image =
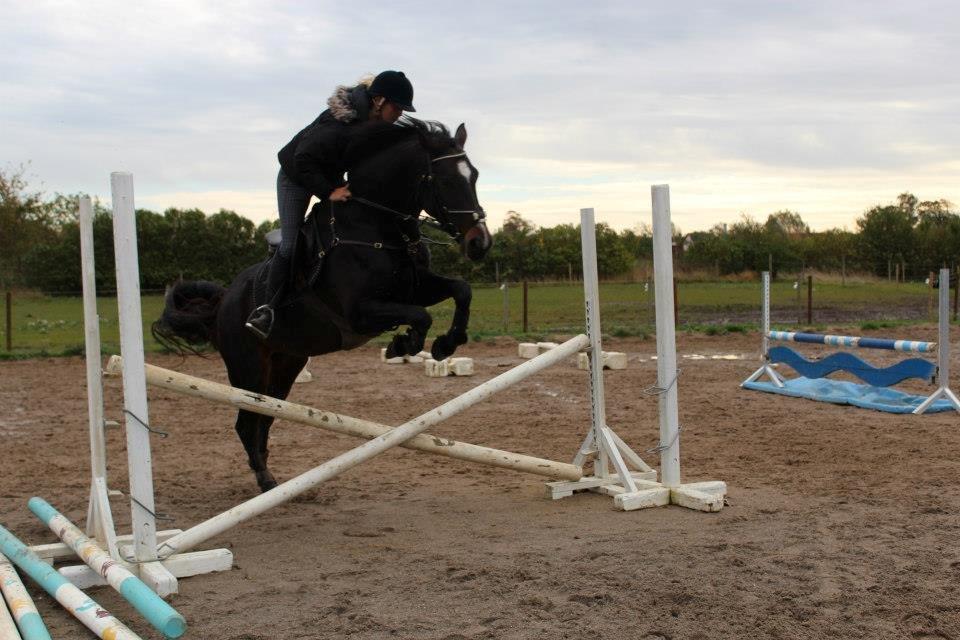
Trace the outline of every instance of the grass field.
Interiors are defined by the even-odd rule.
[[[921,284],[893,284],[885,282],[842,286],[838,284],[814,284],[814,328],[825,324],[847,326],[895,324],[926,321],[934,311],[931,291]],[[27,294],[15,295],[12,313],[13,351],[5,352],[5,327],[0,326],[0,358],[79,354],[83,349],[82,300],[77,297],[53,297]],[[759,283],[692,282],[679,284],[679,312],[681,328],[713,332],[756,327],[759,321]],[[583,331],[583,291],[578,283],[568,284],[530,284],[528,296],[528,337]],[[604,332],[615,335],[644,335],[653,334],[654,306],[652,287],[641,283],[606,283],[601,285],[601,314]],[[508,288],[509,321],[504,329],[504,291],[494,286],[475,286],[470,331],[472,336],[522,335],[522,286],[515,284]],[[791,282],[775,282],[772,291],[774,323],[791,325],[805,318],[806,290],[803,286],[799,300]],[[106,297],[99,299],[103,352],[116,353],[119,349],[116,298]],[[159,349],[149,333],[149,325],[158,317],[163,303],[161,295],[145,295],[142,302],[147,350]],[[434,333],[447,329],[454,308],[449,302],[433,307]]]

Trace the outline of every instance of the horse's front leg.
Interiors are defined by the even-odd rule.
[[[370,299],[357,300],[349,319],[351,326],[360,333],[382,333],[400,325],[408,325],[409,329],[404,334],[396,334],[387,349],[386,356],[390,358],[407,355],[414,355],[423,350],[426,337],[432,323],[432,318],[423,306]]]
[[[431,355],[436,360],[442,360],[452,355],[458,347],[468,341],[467,328],[469,320],[472,291],[470,285],[461,279],[444,277],[423,269],[418,269],[418,285],[413,300],[427,308],[451,297],[454,301],[455,308],[451,325],[447,332],[435,339],[431,348]]]

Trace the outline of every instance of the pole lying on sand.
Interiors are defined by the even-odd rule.
[[[27,574],[70,613],[100,638],[107,640],[142,640],[141,638],[57,572],[52,566],[46,563],[35,554],[21,541],[0,525],[0,552]]]
[[[255,413],[276,417],[343,434],[366,438],[376,438],[390,432],[392,428],[383,424],[325,411],[248,391],[148,364],[145,368],[147,384],[170,391],[203,399]],[[553,479],[578,480],[583,476],[581,467],[574,465],[457,441],[424,433],[401,444],[402,447],[477,463],[545,476]],[[118,375],[122,369],[122,359],[112,355],[105,369],[107,375]]]
[[[23,640],[51,640],[51,636],[41,618],[32,599],[24,586],[11,562],[4,555],[0,553],[0,591],[12,614]],[[4,608],[0,602],[0,609]],[[0,633],[0,638],[5,637]]]
[[[28,509],[42,521],[89,566],[99,574],[155,628],[169,638],[179,638],[186,630],[186,620],[136,576],[116,561],[70,521],[42,498],[34,497],[28,501]]]
[[[185,551],[239,524],[283,503],[333,477],[411,439],[436,424],[511,386],[544,369],[570,357],[588,346],[590,340],[582,334],[478,386],[432,410],[394,429],[332,459],[270,490],[169,539],[159,547],[158,552],[161,558]]]

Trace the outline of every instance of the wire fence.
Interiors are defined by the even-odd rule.
[[[826,328],[832,326],[875,328],[889,325],[936,321],[936,289],[929,283],[866,282],[845,284],[806,278],[775,281],[771,288],[771,311],[773,326]],[[585,329],[582,284],[575,282],[515,282],[474,284],[469,333],[474,337],[505,335],[536,337],[579,333]],[[83,346],[82,300],[78,293],[13,292],[6,296],[0,358],[49,354],[80,354]],[[756,282],[677,282],[677,322],[679,329],[715,333],[752,330],[760,325],[760,285]],[[655,298],[652,280],[631,282],[603,282],[600,287],[602,328],[605,334],[619,336],[646,336],[655,333]],[[119,347],[116,301],[111,292],[103,292],[98,302],[104,351],[115,352]],[[157,349],[149,333],[149,326],[160,314],[163,304],[163,290],[144,290],[142,302],[147,349]],[[434,333],[444,332],[452,319],[454,305],[449,300],[432,308]],[[956,297],[951,305],[956,317]]]

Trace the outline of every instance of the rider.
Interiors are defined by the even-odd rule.
[[[367,77],[354,87],[338,86],[327,102],[328,108],[314,121],[295,136],[277,155],[281,166],[277,180],[277,193],[282,242],[270,262],[266,286],[266,303],[253,310],[245,326],[260,338],[268,337],[272,328],[276,306],[289,272],[293,250],[311,198],[315,196],[322,201],[343,202],[351,197],[349,186],[344,180],[344,135],[352,125],[373,120],[395,123],[404,111],[414,112],[412,84],[401,71],[386,70],[371,80]]]

